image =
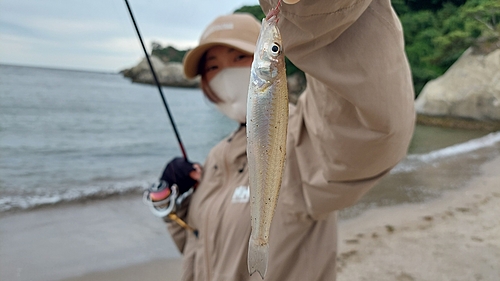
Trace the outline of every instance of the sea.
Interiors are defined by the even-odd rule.
[[[0,65],[0,213],[17,210],[32,211],[41,206],[67,204],[84,200],[101,200],[132,193],[141,193],[157,180],[167,162],[183,155],[157,87],[153,85],[133,83],[118,73],[97,72],[8,65]],[[357,206],[345,212],[343,216],[352,217],[374,206],[410,203],[434,198],[444,191],[457,188],[478,172],[480,164],[500,154],[500,132],[476,131],[423,126],[418,125],[416,129],[406,158],[402,160],[380,184],[363,198]],[[161,87],[175,124],[190,161],[203,163],[210,149],[218,142],[237,128],[238,124],[219,113],[202,94],[199,89]],[[463,168],[456,174],[445,175],[438,173],[441,165],[458,165]],[[415,171],[426,169],[430,171],[420,178],[415,178]]]

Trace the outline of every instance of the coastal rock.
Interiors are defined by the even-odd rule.
[[[188,79],[183,75],[183,63],[173,62],[164,63],[162,60],[155,56],[151,56],[150,59],[160,84],[164,86],[179,87],[199,87],[199,79]],[[139,64],[129,69],[126,69],[120,72],[126,77],[131,78],[133,82],[151,84],[155,83],[153,76],[151,72],[146,57]]]
[[[470,47],[447,71],[444,75],[427,83],[415,102],[415,106],[417,113],[427,115],[466,118],[481,120],[500,121],[500,49],[496,49],[486,54],[478,54]]]

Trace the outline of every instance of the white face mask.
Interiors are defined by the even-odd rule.
[[[247,98],[250,79],[250,67],[232,67],[230,68],[226,68],[220,71],[209,83],[209,85],[212,90],[221,100],[221,102],[215,104],[218,110],[230,118],[240,123],[246,123]]]

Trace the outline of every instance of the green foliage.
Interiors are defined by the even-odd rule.
[[[434,12],[439,10],[443,8],[445,5],[450,4],[455,6],[459,6],[465,4],[466,0],[428,0],[424,1],[420,0],[405,0],[404,2],[410,10],[414,11],[427,10],[434,11]]]
[[[394,9],[399,16],[405,14],[410,11],[409,7],[406,5],[406,1],[404,0],[392,0],[392,2],[391,2]]]
[[[476,28],[477,31],[481,31],[477,35],[485,37],[494,37],[498,38],[500,31],[500,1],[496,0],[481,1],[477,0],[473,0],[466,3],[463,8],[463,13],[469,20],[474,19],[474,21],[470,22],[471,28]]]
[[[499,38],[500,1],[496,0],[440,1],[406,1],[407,7],[403,7],[403,0],[393,0],[393,4],[400,17],[404,30],[407,54],[412,70],[415,89],[417,95],[428,81],[442,75],[460,56],[466,49],[472,46],[478,46],[483,40],[496,42]]]

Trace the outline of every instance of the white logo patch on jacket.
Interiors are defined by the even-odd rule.
[[[232,203],[245,203],[249,202],[250,193],[249,191],[249,187],[247,186],[240,186],[236,188],[235,189],[232,198]]]

